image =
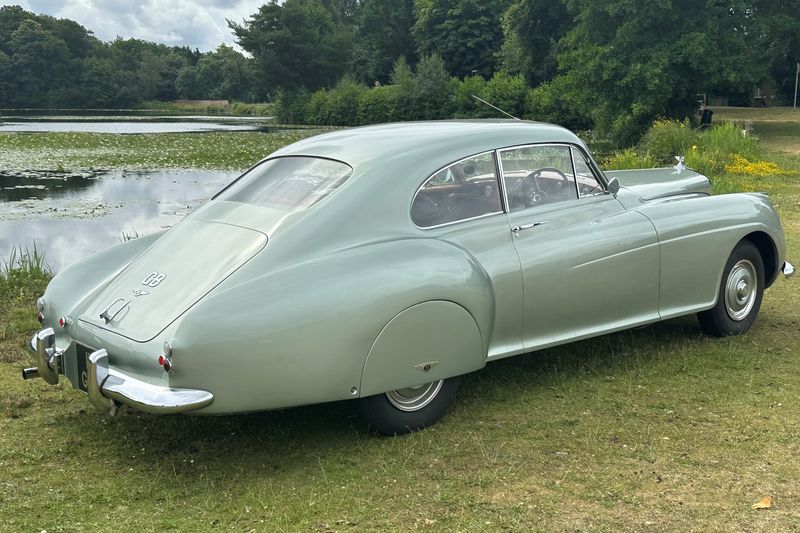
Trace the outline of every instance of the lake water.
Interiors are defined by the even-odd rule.
[[[14,246],[33,248],[34,244],[39,252],[44,252],[45,260],[53,269],[58,270],[95,252],[121,242],[129,236],[148,234],[173,225],[237,176],[237,172],[188,170],[149,172],[113,171],[97,175],[87,173],[64,176],[31,173],[27,176],[0,176],[0,258],[8,258]]]
[[[0,132],[18,132],[22,133],[45,132],[77,132],[127,134],[184,133],[218,131],[256,131],[264,129],[272,117],[240,117],[194,116],[167,117],[163,116],[103,116],[99,115],[79,116],[0,116]]]

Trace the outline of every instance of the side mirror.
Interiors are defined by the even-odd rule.
[[[620,188],[620,185],[618,180],[615,176],[608,182],[607,187],[607,192],[611,193],[611,194],[615,195],[619,192]]]

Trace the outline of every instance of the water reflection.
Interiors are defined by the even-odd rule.
[[[11,176],[0,173],[0,202],[12,202],[30,199],[61,198],[72,192],[79,191],[91,187],[96,178],[94,174],[80,175],[73,175],[61,177],[56,175],[39,175],[32,173],[26,176]]]
[[[28,179],[24,183],[28,188],[4,189],[0,202],[0,257],[8,257],[13,246],[31,247],[35,244],[37,249],[44,252],[46,262],[53,268],[58,270],[92,253],[121,242],[125,235],[145,235],[172,225],[237,176],[238,172],[184,170],[180,171],[140,172],[113,171],[97,178],[77,178],[68,180]],[[3,187],[10,178],[2,178]]]

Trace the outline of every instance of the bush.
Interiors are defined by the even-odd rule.
[[[706,175],[724,172],[738,156],[753,161],[760,159],[761,153],[757,138],[748,134],[733,123],[724,123],[707,130],[699,136],[698,143],[689,150],[686,156],[686,165]]]
[[[535,88],[528,91],[524,118],[543,122],[547,122],[560,125],[572,130],[582,130],[591,128],[592,121],[578,111],[578,106],[566,97],[567,92],[557,78],[554,82],[544,83]]]
[[[311,122],[306,115],[306,111],[310,96],[306,89],[302,88],[295,91],[286,91],[282,90],[278,92],[275,101],[274,111],[277,118],[280,123],[289,124],[304,124]]]
[[[462,80],[454,79],[452,86],[454,118],[481,118],[491,116],[496,112],[490,108],[473,98],[473,95],[482,96],[486,81],[481,75],[473,75]]]
[[[276,116],[276,106],[271,103],[252,103],[238,102],[239,101],[231,103],[231,113],[235,115],[266,116]]]
[[[528,90],[524,78],[520,75],[512,76],[502,71],[495,74],[485,85],[480,95],[483,99],[513,116],[520,118],[524,115],[526,108],[526,102]],[[491,116],[502,118],[507,118],[506,116],[497,111],[487,107],[491,112]]]
[[[368,89],[349,78],[344,78],[339,81],[335,87],[328,92],[326,101],[323,107],[327,121],[323,124],[332,125],[354,126],[359,124],[358,116],[360,95]]]
[[[324,89],[321,89],[314,92],[310,97],[307,103],[305,115],[308,122],[312,124],[328,124],[328,106],[327,102],[328,98],[328,91]]]
[[[656,120],[646,132],[639,142],[639,151],[649,156],[661,164],[675,164],[674,156],[687,156],[691,150],[699,141],[699,132],[684,123],[672,120]]]
[[[657,166],[657,161],[649,155],[641,153],[632,147],[624,150],[618,151],[613,154],[609,157],[603,160],[602,164],[604,169],[611,170],[641,169],[644,168],[653,168]]]
[[[361,124],[375,124],[389,122],[395,120],[395,115],[393,105],[395,87],[390,85],[372,88],[361,93],[358,105],[358,122]]]
[[[711,128],[704,133],[701,138],[701,145],[705,151],[713,152],[719,154],[738,154],[750,159],[758,159],[761,155],[757,137],[747,134],[745,129],[740,129],[737,124],[729,122]]]

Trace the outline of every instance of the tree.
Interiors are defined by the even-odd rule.
[[[507,2],[502,0],[415,0],[415,11],[417,20],[413,28],[413,32],[420,55],[438,54],[444,58],[448,71],[452,74],[461,78],[477,72],[486,77],[491,76],[496,69],[496,56],[502,44],[502,36],[500,16]]]
[[[753,12],[755,38],[756,42],[752,49],[764,69],[764,75],[762,81],[774,81],[778,94],[787,102],[792,102],[796,69],[796,64],[800,59],[800,0],[755,0]]]
[[[534,86],[551,79],[556,75],[557,67],[556,53],[558,43],[572,25],[573,21],[563,0],[516,0],[503,15],[502,23],[504,40],[500,54],[501,67],[511,74],[523,74],[528,83]]]
[[[11,36],[10,45],[11,50],[12,76],[15,86],[15,96],[13,103],[20,106],[51,105],[59,93],[63,94],[64,89],[71,85],[70,78],[74,71],[68,49],[63,40],[44,30],[39,22],[27,18]]]
[[[415,107],[415,97],[417,80],[404,57],[400,57],[396,62],[390,77],[390,81],[394,89],[392,96],[392,105],[394,113],[398,120],[414,120],[420,117]]]
[[[747,30],[751,15],[744,1],[725,2],[685,0],[632,2],[628,0],[584,0],[573,4],[575,24],[560,42],[563,49],[558,55],[559,65],[567,79],[560,87],[566,90],[571,103],[590,115],[599,128],[609,133],[621,144],[632,144],[656,116],[682,118],[694,112],[698,93],[711,93],[716,87],[742,88],[753,87],[760,76],[760,68],[754,54],[750,53],[752,33]]]
[[[81,83],[82,105],[89,108],[106,108],[116,106],[119,89],[116,81],[115,68],[109,59],[93,56],[86,59],[82,70]]]
[[[0,50],[0,107],[4,107],[9,106],[13,95],[14,86],[12,82],[12,65],[11,60],[6,53]]]
[[[417,66],[415,77],[416,82],[414,93],[414,99],[417,115],[422,118],[429,119],[440,119],[449,118],[452,112],[452,108],[450,84],[451,79],[447,72],[444,62],[440,56],[435,54],[422,57]]]
[[[413,0],[364,0],[359,15],[356,45],[354,52],[355,71],[364,82],[371,83],[376,80],[386,84],[396,59],[403,57],[413,65],[417,60],[414,40],[411,31],[415,21],[414,15]]]
[[[11,6],[4,6],[0,7],[0,50],[9,56],[13,53],[11,49],[11,36],[19,27],[24,20],[35,19],[35,15],[26,11],[21,7],[16,4]]]
[[[313,89],[332,85],[348,68],[352,51],[353,34],[350,26],[337,21],[333,12],[318,0],[287,0],[281,4],[276,0],[260,6],[259,11],[241,25],[228,21],[229,25],[236,36],[238,44],[253,56],[257,66],[256,74],[265,91],[273,91],[279,88],[295,89],[303,86]]]

